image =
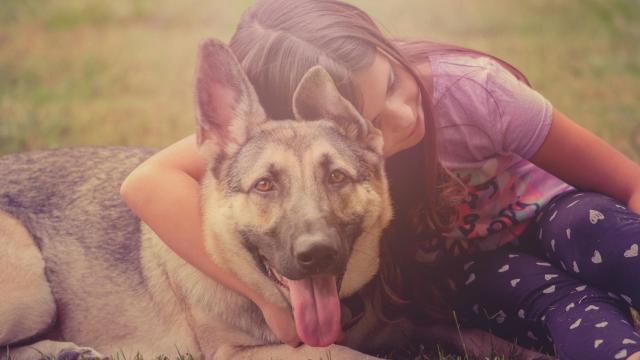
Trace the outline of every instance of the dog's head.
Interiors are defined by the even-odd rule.
[[[294,119],[273,121],[267,118],[250,83],[232,53],[225,45],[209,39],[201,46],[196,84],[199,144],[210,165],[202,185],[206,248],[213,260],[234,272],[240,279],[272,301],[291,304],[299,337],[309,345],[324,346],[334,342],[340,330],[339,298],[353,294],[368,282],[379,269],[379,237],[392,216],[383,163],[381,133],[367,122],[351,104],[340,95],[328,73],[319,66],[308,71],[298,85],[293,98]]]

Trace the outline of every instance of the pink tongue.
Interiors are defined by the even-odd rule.
[[[340,316],[340,305],[336,285],[336,281],[335,276],[324,276],[295,280],[291,280],[287,279],[296,328],[299,337],[306,345],[319,347],[326,346],[334,343],[337,339],[341,331]]]

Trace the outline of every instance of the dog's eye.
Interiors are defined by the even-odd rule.
[[[337,170],[335,170],[331,172],[329,176],[329,180],[330,184],[339,184],[343,183],[347,180],[347,176],[341,171]]]
[[[273,182],[270,179],[262,178],[254,185],[254,189],[260,192],[267,192],[273,190],[274,186]]]

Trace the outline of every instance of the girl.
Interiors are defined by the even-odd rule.
[[[270,119],[292,118],[291,96],[300,78],[310,67],[320,64],[331,74],[342,95],[384,134],[384,149],[397,216],[383,240],[383,262],[376,288],[386,301],[418,321],[449,318],[450,310],[456,310],[464,326],[483,328],[526,346],[571,359],[640,359],[640,337],[633,329],[627,306],[640,303],[640,282],[623,276],[640,268],[640,167],[568,118],[528,85],[525,77],[509,64],[481,52],[424,41],[389,41],[362,10],[334,0],[303,0],[292,6],[288,0],[260,0],[243,14],[230,45],[254,86]],[[299,343],[287,310],[275,308],[231,274],[222,271],[204,255],[197,185],[206,165],[198,152],[192,135],[156,154],[136,169],[122,185],[123,200],[178,254],[205,273],[255,301],[278,338],[291,345]],[[392,307],[386,307],[383,316],[390,316]]]

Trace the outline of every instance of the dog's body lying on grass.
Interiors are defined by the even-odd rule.
[[[146,359],[161,354],[190,353],[218,359],[365,359],[378,348],[409,341],[408,322],[385,326],[377,322],[370,302],[365,301],[363,318],[350,327],[340,345],[334,345],[347,312],[341,311],[339,298],[354,294],[369,282],[379,268],[378,241],[392,214],[383,164],[381,134],[359,115],[355,109],[340,96],[328,75],[320,68],[311,69],[301,82],[293,100],[296,120],[268,121],[250,84],[230,51],[220,43],[208,41],[201,48],[196,86],[201,150],[211,163],[201,184],[206,248],[209,256],[220,266],[231,271],[274,303],[291,307],[299,336],[308,344],[295,348],[279,343],[252,302],[212,280],[178,257],[122,204],[117,191],[125,176],[153,151],[127,148],[66,149],[0,157],[0,294],[0,341],[13,359],[37,359],[43,353],[68,358],[142,354]]]

